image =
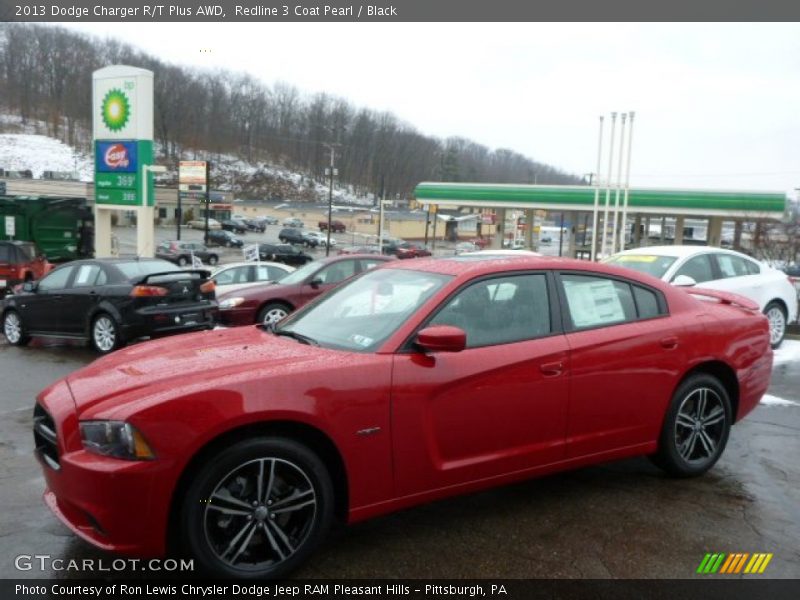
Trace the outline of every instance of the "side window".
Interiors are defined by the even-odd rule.
[[[652,291],[635,285],[632,286],[639,319],[645,319],[659,316],[662,312],[659,306],[657,295]]]
[[[636,310],[631,291],[631,286],[623,282],[603,277],[565,274],[561,277],[573,325],[577,329],[617,324],[636,320]]]
[[[336,262],[335,263],[325,268],[316,275],[314,279],[320,279],[325,284],[331,284],[340,282],[354,275],[355,273],[356,261],[352,260]]]
[[[745,267],[747,271],[748,275],[753,275],[761,273],[761,269],[758,263],[750,260],[742,259],[745,264]]]
[[[0,244],[0,262],[10,262],[11,257],[10,254],[10,249],[9,245],[4,244]]]
[[[215,276],[216,283],[219,285],[229,285],[235,283],[237,268],[232,268],[224,271]]]
[[[73,266],[65,266],[54,271],[42,279],[38,287],[39,291],[46,291],[60,289],[64,288],[74,268]]]
[[[366,271],[373,268],[378,265],[384,264],[384,261],[365,259],[361,259],[361,270]]]
[[[713,280],[714,277],[709,254],[701,254],[690,259],[678,269],[675,276],[684,275],[691,277],[695,282],[700,283]]]
[[[264,281],[268,280],[275,281],[279,280],[287,274],[285,270],[276,267],[270,266],[259,266],[258,269],[258,274],[257,281]]]
[[[739,257],[721,253],[715,255],[718,265],[723,277],[727,278],[743,276],[750,274],[748,270],[747,261]]]
[[[543,336],[551,333],[550,312],[546,278],[544,274],[532,274],[489,279],[475,283],[462,290],[445,305],[428,324],[432,325],[450,325],[458,327],[466,332],[468,348],[510,343]]]
[[[101,271],[100,267],[97,265],[81,265],[78,269],[72,284],[73,288],[94,286],[98,276]]]

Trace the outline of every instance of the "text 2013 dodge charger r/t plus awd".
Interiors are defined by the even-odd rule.
[[[367,272],[296,311],[276,327],[251,326],[193,334],[141,344],[103,358],[41,392],[35,410],[34,436],[47,483],[45,502],[77,534],[100,548],[142,556],[162,556],[173,541],[182,544],[210,574],[245,577],[281,576],[307,558],[335,520],[353,522],[431,500],[598,462],[645,454],[674,476],[698,476],[713,466],[723,452],[732,425],[751,411],[768,387],[772,361],[768,321],[749,300],[723,292],[696,290],[691,294],[649,276],[613,266],[532,256],[466,256],[392,263]]]

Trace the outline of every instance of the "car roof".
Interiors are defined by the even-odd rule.
[[[460,277],[466,279],[482,275],[523,270],[557,270],[590,271],[600,274],[608,274],[662,288],[667,285],[653,277],[630,269],[609,264],[561,257],[537,256],[526,254],[517,256],[465,254],[439,258],[426,257],[410,260],[394,261],[380,268],[414,270]]]
[[[292,269],[292,267],[283,263],[271,261],[238,261],[240,262],[228,263],[221,265],[215,269],[215,272],[219,272],[230,268],[255,265],[261,265],[276,266],[282,268]]]
[[[646,254],[681,258],[709,252],[719,252],[739,256],[753,260],[752,258],[742,253],[718,247],[712,246],[680,245],[663,245],[661,246],[649,246],[630,249],[617,253],[623,255],[631,255]]]

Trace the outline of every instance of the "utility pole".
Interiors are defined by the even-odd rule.
[[[209,224],[210,202],[210,172],[211,162],[207,160],[206,165],[205,197],[205,214],[204,237],[204,242],[207,246],[209,242]]]
[[[332,189],[334,176],[338,175],[338,169],[334,168],[335,158],[335,148],[340,144],[333,143],[324,145],[330,149],[330,166],[325,169],[325,174],[329,176],[329,199],[328,204],[327,227],[326,252],[326,258],[330,254],[332,219]]]

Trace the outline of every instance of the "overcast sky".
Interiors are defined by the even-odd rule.
[[[637,186],[789,191],[800,186],[800,24],[539,24],[287,23],[141,24],[82,23],[66,27],[125,40],[173,64],[245,71],[270,84],[280,79],[310,93],[323,91],[349,99],[358,106],[390,111],[422,132],[442,137],[460,135],[493,148],[506,147],[578,175],[596,171],[599,115],[615,111],[636,111],[630,183]],[[608,169],[607,149],[601,170],[605,177]]]

